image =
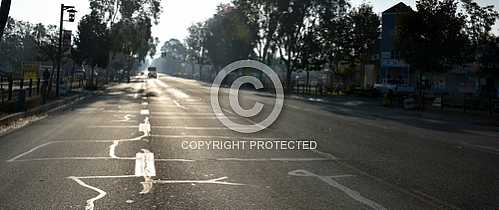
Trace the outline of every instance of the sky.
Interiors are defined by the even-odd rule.
[[[164,8],[164,12],[161,16],[160,23],[153,28],[153,36],[158,37],[162,43],[172,38],[184,40],[187,35],[187,29],[191,24],[208,19],[215,13],[218,4],[230,2],[230,0],[163,0],[162,3]],[[10,15],[15,19],[28,21],[33,23],[54,24],[58,24],[60,12],[60,3],[73,6],[79,11],[76,17],[78,22],[82,16],[89,13],[89,5],[87,0],[12,0]],[[355,6],[365,2],[373,5],[376,12],[379,13],[400,2],[404,2],[414,8],[415,6],[415,0],[351,0],[352,4]],[[481,5],[495,5],[496,9],[499,9],[499,0],[476,0]],[[71,30],[76,31],[77,23],[69,23],[65,22],[65,28]],[[499,24],[495,24],[494,32],[499,35]]]

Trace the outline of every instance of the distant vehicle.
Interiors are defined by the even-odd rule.
[[[156,67],[152,67],[148,68],[148,78],[158,78],[157,69]]]

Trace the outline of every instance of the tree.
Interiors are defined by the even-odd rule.
[[[4,30],[8,20],[10,10],[11,0],[1,0],[0,9],[0,39],[1,41],[4,31]]]
[[[279,1],[277,7],[279,15],[278,19],[277,36],[277,40],[280,58],[286,66],[286,87],[289,92],[292,88],[291,76],[295,66],[297,65],[300,52],[298,46],[302,43],[306,33],[307,27],[311,27],[315,21],[309,21],[312,14],[312,8],[315,4],[315,1],[303,0],[288,0],[286,1]]]
[[[57,43],[58,37],[57,28],[54,26],[45,26],[41,24],[34,25],[28,22],[22,21],[17,21],[9,17],[5,28],[4,35],[0,41],[0,62],[9,69],[14,70],[21,69],[22,61],[50,61],[53,65],[56,61]]]
[[[207,56],[215,67],[217,69],[237,60],[246,59],[250,56],[255,46],[257,29],[255,26],[251,25],[241,11],[237,8],[227,4],[219,6],[216,14],[206,22],[206,28],[207,32],[206,37],[206,42],[203,42],[208,53]]]
[[[461,0],[466,13],[466,32],[471,45],[468,49],[469,55],[467,61],[474,62],[480,64],[480,74],[478,75],[486,78],[499,77],[497,66],[498,62],[497,39],[491,32],[492,28],[495,23],[497,18],[499,18],[499,13],[494,10],[494,6],[486,6],[482,7],[473,0]]]
[[[499,12],[495,11],[493,5],[482,7],[473,0],[461,0],[466,13],[466,31],[475,49],[478,47],[480,41],[490,38],[491,34],[490,33],[495,23],[497,18],[499,18]]]
[[[277,49],[277,45],[276,41],[277,37],[278,17],[278,12],[277,8],[278,4],[278,1],[270,0],[234,0],[234,5],[241,10],[242,13],[246,16],[250,23],[258,28],[257,34],[256,47],[254,50],[257,57],[260,61],[266,63],[270,64],[270,62],[275,56]]]
[[[373,10],[372,6],[365,4],[363,4],[356,8],[355,8],[349,12],[348,16],[351,23],[352,31],[351,30],[352,54],[352,59],[353,63],[360,63],[360,64],[364,73],[364,65],[368,62],[372,60],[372,58],[376,53],[376,45],[379,35],[380,18]]]
[[[109,63],[120,64],[124,65],[112,65],[117,68],[126,69],[126,73],[130,75],[136,63],[145,61],[146,57],[154,55],[158,43],[158,39],[152,37],[152,29],[153,24],[158,24],[159,18],[162,11],[161,0],[89,0],[91,11],[96,13],[105,24],[109,32],[110,43],[110,47],[107,52],[108,53]],[[120,62],[113,62],[114,58],[120,61]],[[126,59],[126,62],[121,62]]]
[[[187,59],[187,51],[186,46],[179,40],[175,39],[171,39],[167,41],[166,41],[162,47],[161,48],[161,58],[159,58],[161,62],[161,69],[165,69],[170,73],[179,73],[179,71],[182,71],[181,66],[181,65],[185,63]]]
[[[316,35],[317,33],[316,28],[310,28],[305,34],[303,39],[298,48],[298,54],[296,62],[295,67],[304,69],[307,73],[306,84],[307,89],[310,85],[310,71],[318,71],[322,69],[324,64],[326,63],[326,59],[324,58],[324,54],[322,50],[320,38]]]
[[[337,0],[329,0],[327,1],[322,1],[318,4],[319,26],[318,33],[322,43],[321,48],[324,55],[323,57],[329,65],[330,70],[333,72],[332,77],[335,76],[345,77],[349,73],[340,70],[340,63],[346,61],[352,61],[353,50],[352,21],[347,12],[350,7],[347,1]],[[334,82],[333,77],[330,82]]]
[[[190,26],[188,29],[189,34],[185,41],[187,49],[187,60],[191,62],[194,69],[194,65],[197,64],[199,65],[199,75],[201,81],[202,79],[202,67],[206,62],[208,60],[207,55],[207,51],[205,47],[206,43],[207,35],[207,31],[204,23],[200,22]]]
[[[76,45],[79,52],[85,63],[91,66],[92,71],[90,77],[90,87],[94,88],[94,78],[95,70],[94,70],[96,66],[104,68],[108,65],[108,52],[106,48],[109,46],[109,41],[108,32],[105,24],[99,15],[95,12],[91,12],[90,14],[83,17],[78,26],[78,37]]]
[[[166,41],[162,47],[161,49],[162,57],[166,57],[171,58],[178,62],[182,63],[186,61],[187,54],[187,50],[183,43],[180,40],[176,39],[171,39],[167,41]]]
[[[465,21],[465,16],[458,12],[458,7],[455,0],[418,0],[416,3],[417,11],[406,15],[400,22],[397,32],[397,47],[400,52],[403,59],[410,64],[412,68],[418,71],[421,79],[423,73],[444,72],[452,65],[462,62],[463,54],[467,42],[467,38],[464,33]]]
[[[37,56],[39,60],[47,60],[51,61],[52,65],[55,66],[57,62],[58,54],[58,40],[59,42],[58,28],[54,25],[45,26],[39,23],[34,27],[33,31],[33,35],[36,46],[38,50]]]

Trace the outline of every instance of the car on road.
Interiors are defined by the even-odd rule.
[[[158,78],[157,69],[156,67],[152,67],[148,68],[148,78],[154,78],[154,79]]]

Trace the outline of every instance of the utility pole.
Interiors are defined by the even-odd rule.
[[[59,38],[58,55],[57,59],[58,59],[57,65],[56,82],[56,97],[59,97],[60,83],[60,74],[62,58],[62,43],[63,27],[64,19],[63,21],[64,15],[64,4],[61,4],[60,15],[59,34]]]

